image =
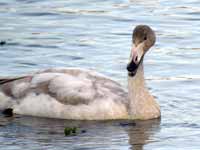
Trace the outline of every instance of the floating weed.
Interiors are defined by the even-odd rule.
[[[76,135],[77,131],[77,127],[65,127],[64,132],[65,136]]]
[[[78,134],[82,133],[86,133],[86,130],[81,130],[76,127],[65,127],[64,132],[65,136],[76,136]]]

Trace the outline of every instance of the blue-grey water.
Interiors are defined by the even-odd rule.
[[[156,44],[145,57],[145,77],[147,81],[147,85],[161,106],[162,116],[162,120],[139,121],[129,124],[124,121],[72,121],[40,118],[20,116],[10,117],[0,116],[0,150],[18,150],[25,149],[34,150],[38,149],[61,150],[65,149],[90,150],[108,150],[129,149],[133,150],[152,149],[166,150],[189,149],[196,150],[200,149],[200,68],[200,4],[199,0],[182,0],[178,1],[162,0],[61,0],[0,0],[0,41],[6,41],[5,45],[0,46],[0,76],[20,75],[33,72],[42,69],[54,67],[76,67],[87,68],[95,70],[113,78],[126,87],[127,83],[126,77],[127,73],[125,68],[130,51],[132,29],[139,24],[146,24],[151,26],[155,31],[157,36],[157,40]],[[65,137],[63,131],[66,126],[77,126],[81,130],[85,130],[85,133],[81,133],[76,136],[69,136]]]

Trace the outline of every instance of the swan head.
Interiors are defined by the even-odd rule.
[[[138,68],[143,61],[144,56],[147,51],[155,44],[156,38],[154,31],[148,26],[146,25],[137,25],[133,31],[132,38],[132,46],[131,51],[130,60],[127,66],[128,74],[130,77],[134,77],[136,75],[137,71]]]

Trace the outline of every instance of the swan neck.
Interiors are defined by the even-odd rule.
[[[156,102],[153,97],[145,86],[144,74],[143,67],[143,63],[141,63],[139,67],[135,76],[133,77],[128,76],[128,84],[129,102],[129,111],[130,119],[138,119],[142,120],[155,118],[159,116],[160,116],[160,111],[159,106]]]
[[[143,65],[143,61],[138,68],[136,75],[133,77],[128,76],[128,85],[129,95],[131,96],[130,98],[135,100],[135,96],[136,97],[141,93],[142,93],[145,88],[145,81],[144,76]]]

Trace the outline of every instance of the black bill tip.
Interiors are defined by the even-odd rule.
[[[139,64],[135,64],[133,60],[127,65],[128,76],[129,75],[131,77],[135,76],[135,75],[137,71],[137,69]]]
[[[143,55],[140,60],[139,63],[136,64],[132,59],[131,61],[127,66],[128,75],[131,77],[134,77],[136,75],[138,68],[143,61],[144,55]]]

